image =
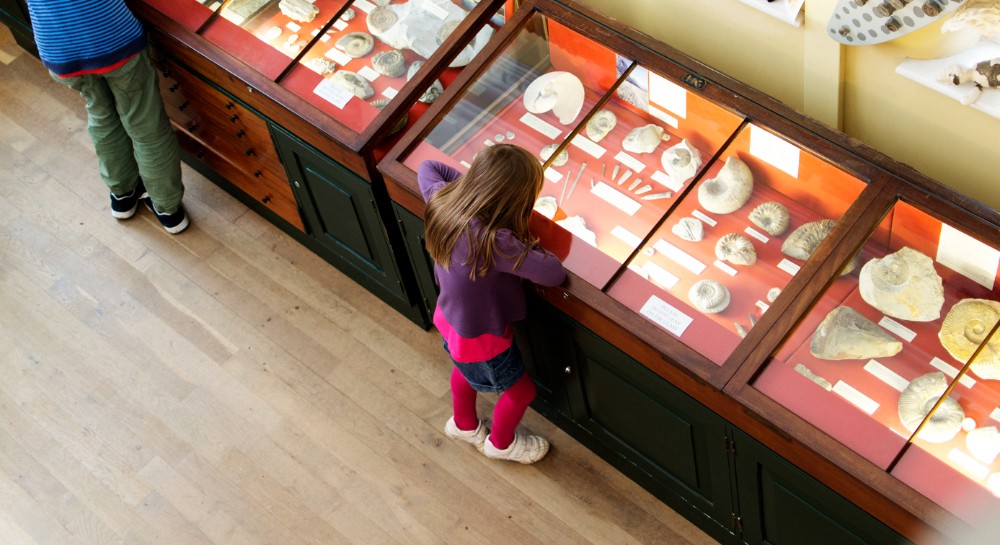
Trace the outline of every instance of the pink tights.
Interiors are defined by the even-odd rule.
[[[506,449],[513,440],[515,430],[529,405],[536,397],[537,389],[530,375],[526,372],[516,383],[501,394],[494,408],[490,438],[494,446],[501,450]],[[479,420],[476,408],[477,391],[471,387],[458,369],[453,368],[450,380],[453,401],[454,421],[460,430],[473,430],[478,426]]]

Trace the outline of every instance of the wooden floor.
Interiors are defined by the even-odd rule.
[[[193,223],[183,235],[167,235],[144,208],[131,220],[119,222],[110,217],[107,191],[99,179],[80,97],[50,80],[37,59],[18,48],[5,28],[0,29],[0,544],[22,544],[431,544],[713,544],[711,539],[531,410],[522,425],[551,439],[553,450],[541,463],[530,467],[487,460],[468,445],[451,443],[440,430],[450,413],[449,365],[435,332],[424,332],[185,165],[186,206]]]

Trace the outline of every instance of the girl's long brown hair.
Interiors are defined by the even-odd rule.
[[[451,264],[453,250],[460,236],[469,236],[469,252],[462,264],[473,264],[470,274],[472,280],[484,276],[491,267],[496,246],[496,234],[501,229],[508,229],[525,244],[525,250],[516,257],[515,267],[519,266],[530,249],[537,241],[530,232],[528,225],[533,207],[544,181],[542,169],[538,159],[522,148],[507,144],[499,144],[484,149],[477,154],[467,173],[439,190],[429,201],[425,213],[425,229],[426,247],[433,260],[447,269]],[[471,219],[477,219],[479,228],[476,233],[469,229]]]

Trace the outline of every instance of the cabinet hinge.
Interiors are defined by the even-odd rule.
[[[725,448],[727,452],[730,456],[735,457],[737,453],[736,452],[736,446],[734,441],[731,438],[727,437],[725,439]]]
[[[743,532],[742,523],[742,518],[734,513],[731,514],[732,520],[732,527],[734,531],[737,535],[741,534]]]

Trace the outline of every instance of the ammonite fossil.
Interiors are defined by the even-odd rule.
[[[588,138],[595,142],[599,142],[617,125],[617,117],[611,110],[601,110],[594,114],[587,123],[586,128],[586,133]]]
[[[701,206],[707,211],[718,214],[727,214],[736,211],[748,201],[753,189],[753,178],[749,167],[742,161],[734,156],[730,156],[715,178],[705,180],[698,189],[698,200]]]
[[[431,84],[424,92],[418,100],[424,103],[433,103],[444,91],[442,83],[439,79],[435,79]],[[407,70],[407,81],[413,78],[424,64],[424,61],[419,61],[419,60],[410,64],[409,68]]]
[[[371,61],[373,69],[379,73],[391,77],[402,77],[406,72],[406,65],[404,55],[398,50],[390,50],[378,53],[372,57]]]
[[[790,215],[788,209],[783,204],[773,201],[760,204],[749,213],[749,218],[752,223],[765,231],[772,236],[780,236],[787,230],[790,224]]]
[[[698,171],[702,163],[701,155],[699,151],[691,145],[687,139],[682,139],[681,142],[667,149],[661,156],[661,164],[667,174],[674,180],[680,183],[684,183],[693,177]]]
[[[685,217],[678,221],[670,230],[680,238],[684,240],[695,242],[702,240],[704,236],[704,225],[700,219],[689,217]]]
[[[551,110],[556,116],[561,124],[566,125],[571,124],[578,116],[582,108],[585,94],[583,85],[579,78],[570,72],[560,71],[555,71],[544,74],[532,81],[524,92],[523,103],[528,112],[535,114],[545,113]]]
[[[833,220],[824,219],[804,224],[793,231],[784,241],[781,248],[782,253],[790,257],[802,260],[808,259],[837,223]]]
[[[343,51],[352,58],[360,58],[369,54],[374,49],[374,39],[370,34],[362,32],[352,32],[343,36],[335,42],[335,47]]]
[[[391,8],[385,5],[382,5],[377,7],[368,14],[367,20],[367,24],[371,32],[378,34],[389,30],[399,19],[399,15]]]
[[[647,124],[647,125],[633,129],[627,134],[622,143],[622,147],[627,151],[634,153],[650,153],[656,149],[660,142],[669,140],[670,136],[666,133],[662,127],[654,124]]]
[[[728,262],[737,265],[751,265],[755,263],[757,258],[755,249],[752,243],[747,237],[737,233],[730,233],[721,237],[717,242],[715,249],[715,255],[721,261]]]
[[[330,77],[330,81],[342,88],[352,93],[359,98],[363,99],[367,99],[374,95],[374,90],[367,80],[355,73],[350,71],[342,70],[336,72]]]
[[[568,150],[564,149],[556,157],[551,164],[551,166],[557,167],[565,165],[568,162],[569,156]],[[542,161],[548,160],[558,147],[558,144],[550,144],[543,147],[540,152],[540,157],[544,160]]]
[[[841,306],[830,312],[817,327],[810,344],[810,353],[817,358],[827,360],[864,359],[894,356],[902,350],[902,343],[883,329],[851,307]]]
[[[298,22],[307,23],[312,21],[319,12],[319,8],[312,3],[306,0],[279,0],[279,9],[284,15]]]
[[[691,303],[699,310],[705,313],[712,314],[721,312],[727,308],[730,302],[730,294],[728,289],[723,284],[714,280],[707,279],[696,282],[689,291],[688,296]]]
[[[875,257],[863,266],[859,275],[859,291],[863,299],[875,308],[892,317],[905,320],[926,322],[935,320],[940,317],[944,300],[942,279],[937,273],[930,257],[908,247],[904,247],[899,250],[880,259]]]
[[[963,364],[969,360],[1000,318],[1000,303],[992,300],[966,298],[953,305],[944,319],[938,335],[941,343],[951,356]],[[983,379],[1000,379],[1000,335],[995,335],[987,344],[970,366],[970,370]]]
[[[948,381],[943,372],[932,372],[916,378],[902,391],[898,403],[898,412],[901,423],[908,431],[913,432],[928,414],[931,409],[948,387]],[[938,407],[918,435],[919,438],[932,443],[942,443],[950,440],[960,431],[965,415],[964,411],[957,401],[949,397]]]

